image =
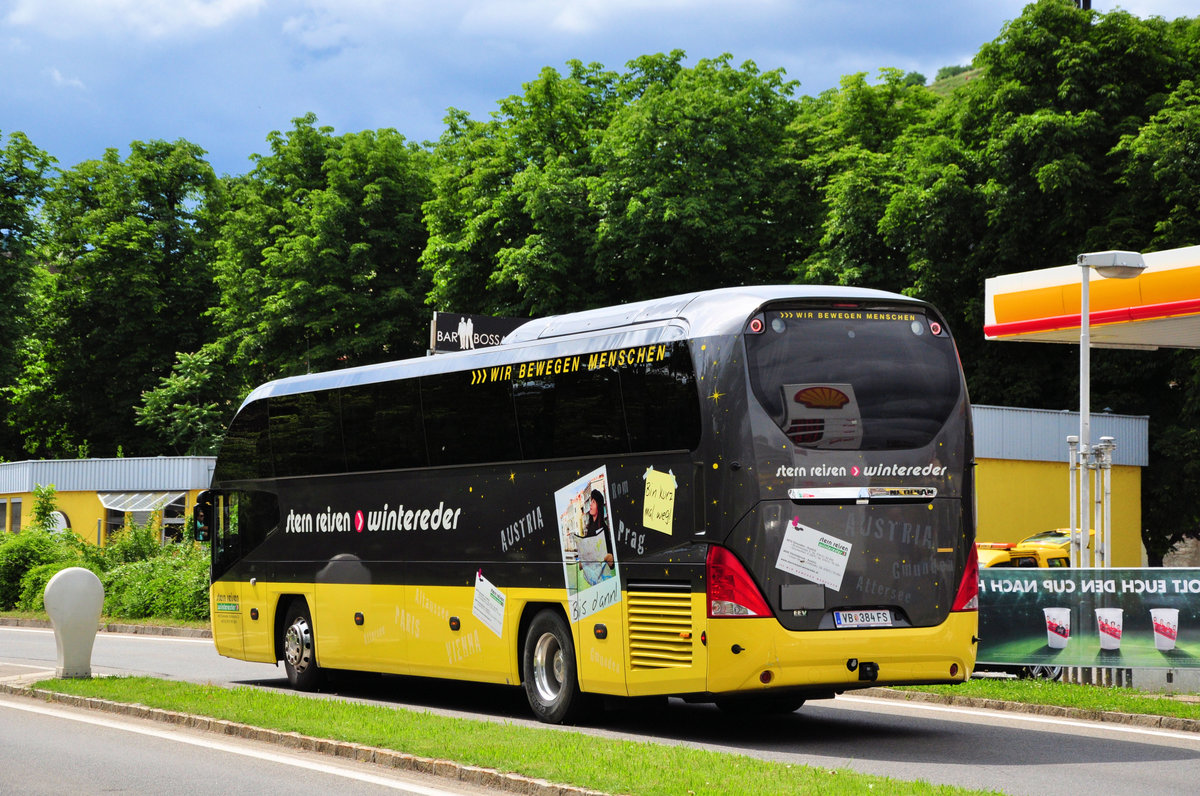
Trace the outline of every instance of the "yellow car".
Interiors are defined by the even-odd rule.
[[[976,543],[980,568],[1019,567],[1025,568],[1052,567],[1069,567],[1070,538],[1068,532],[1046,531],[1016,543]],[[997,671],[1008,672],[1022,678],[1058,680],[1064,671],[1061,666],[1036,665],[1032,666],[996,666]],[[1057,539],[1061,535],[1065,541],[1065,546]]]
[[[997,567],[1070,567],[1069,546],[1065,548],[1027,544],[1023,541],[1018,543],[976,543],[980,568]]]

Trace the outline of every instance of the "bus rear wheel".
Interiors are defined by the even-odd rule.
[[[532,620],[524,642],[522,674],[528,701],[536,717],[543,722],[558,724],[572,722],[584,707],[585,698],[578,684],[574,646],[569,626],[558,612],[551,610],[542,610]]]
[[[316,662],[314,637],[311,620],[305,603],[297,603],[289,608],[283,640],[283,654],[285,669],[290,684],[297,690],[306,691],[315,690],[321,682],[322,674]]]

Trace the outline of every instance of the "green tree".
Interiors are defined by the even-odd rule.
[[[430,302],[438,308],[509,315],[548,314],[589,304],[591,255],[598,220],[589,204],[587,180],[597,172],[590,159],[598,137],[622,102],[678,71],[682,53],[648,58],[626,80],[596,64],[569,62],[566,76],[547,67],[518,94],[502,100],[489,122],[472,121],[464,112],[452,109],[435,152],[439,162],[434,197],[424,208],[430,238],[421,261],[431,280]]]
[[[600,222],[595,231],[595,294],[607,301],[627,300],[721,286],[786,280],[789,267],[801,257],[806,226],[811,226],[798,153],[802,146],[792,125],[798,106],[791,96],[797,84],[787,81],[781,69],[762,73],[752,61],[733,68],[729,54],[674,72],[669,83],[654,83],[615,114],[594,149],[597,174],[589,182],[591,204]]]
[[[1136,197],[1128,213],[1130,223],[1144,235],[1152,231],[1147,248],[1160,249],[1193,244],[1200,240],[1200,145],[1197,138],[1200,127],[1200,87],[1193,80],[1183,80],[1168,97],[1163,108],[1134,134],[1126,135],[1115,150],[1124,160],[1124,173],[1118,182],[1128,190],[1127,196]]]
[[[162,449],[149,433],[137,429],[133,409],[143,392],[169,372],[176,348],[198,348],[210,333],[204,314],[211,301],[210,232],[198,211],[216,190],[216,179],[200,148],[187,142],[134,142],[126,161],[110,149],[101,160],[85,162],[54,179],[45,201],[46,240],[39,253],[47,268],[42,292],[35,303],[36,315],[23,350],[23,368],[13,393],[13,418],[29,453],[50,456],[76,456],[86,448],[101,455],[113,455],[121,448],[135,454],[153,454]]]
[[[425,207],[430,239],[422,260],[432,279],[431,301],[436,307],[507,314],[544,314],[703,287],[783,278],[797,254],[797,232],[807,221],[804,187],[796,180],[800,156],[791,125],[797,107],[790,96],[794,88],[779,71],[760,72],[752,62],[735,69],[727,56],[684,67],[682,50],[634,59],[622,74],[572,61],[564,75],[548,67],[518,95],[507,98],[487,123],[453,110],[436,152],[441,164],[436,177],[436,198]]]
[[[900,291],[910,287],[909,253],[885,240],[880,226],[894,195],[904,187],[912,146],[910,139],[923,137],[939,99],[923,85],[906,85],[900,70],[883,69],[879,85],[868,84],[863,73],[843,78],[841,86],[805,103],[802,121],[812,141],[812,152],[803,163],[823,199],[820,244],[797,269],[802,281],[867,286]]]
[[[935,81],[945,80],[968,71],[973,67],[958,65],[945,66],[940,68],[935,75]]]
[[[221,297],[214,314],[218,330],[218,347],[230,357],[219,365],[234,368],[242,380],[242,390],[267,378],[382,361],[414,355],[425,349],[429,313],[422,308],[428,284],[416,261],[427,242],[420,209],[431,193],[429,154],[390,129],[335,136],[311,115],[296,119],[292,132],[270,134],[271,155],[257,156],[253,171],[228,183],[228,209],[222,217],[215,274]]]
[[[32,511],[32,518],[31,529],[48,532],[55,529],[54,515],[59,510],[57,502],[57,491],[53,484],[46,485],[34,484],[34,503]]]
[[[37,272],[33,255],[40,231],[37,209],[43,200],[47,181],[46,175],[53,161],[51,157],[33,145],[23,133],[17,132],[9,135],[0,151],[0,309],[0,388],[0,417],[10,417],[11,393],[6,389],[15,382],[21,369],[21,342],[28,333],[31,307],[36,291]],[[0,461],[22,456],[19,434],[8,422],[0,425]]]
[[[162,378],[157,387],[143,394],[141,405],[135,408],[138,424],[153,429],[176,455],[215,455],[226,425],[236,408],[233,402],[237,396],[236,383],[227,377],[219,344],[205,345],[198,353],[176,352],[177,361],[170,374]]]
[[[926,138],[909,137],[903,186],[891,196],[881,227],[886,240],[901,250],[918,276],[912,292],[933,300],[951,315],[974,402],[1067,409],[1077,405],[1077,348],[983,341],[983,280],[997,274],[1072,262],[1080,251],[1119,248],[1140,249],[1193,243],[1172,236],[1189,228],[1190,140],[1183,131],[1195,121],[1191,114],[1197,27],[1192,21],[1141,20],[1120,10],[1105,14],[1079,10],[1064,0],[1042,0],[1029,6],[974,58],[979,74],[949,97]],[[1179,384],[1194,384],[1193,354],[1099,351],[1092,354],[1092,401],[1120,412],[1151,414],[1152,455],[1143,507],[1147,549],[1160,552],[1182,534],[1196,534],[1199,515],[1182,507],[1200,504],[1196,482],[1183,476],[1200,453],[1193,436],[1179,431],[1200,424],[1197,408],[1178,398]]]

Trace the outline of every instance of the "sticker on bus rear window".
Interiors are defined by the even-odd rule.
[[[838,538],[801,524],[798,518],[794,518],[786,531],[775,566],[785,572],[814,582],[836,591],[840,591],[852,544]]]

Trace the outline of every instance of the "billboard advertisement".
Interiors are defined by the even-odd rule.
[[[1200,569],[1050,569],[1012,568],[980,570],[980,639],[978,661],[983,664],[1147,668],[1200,668]]]

